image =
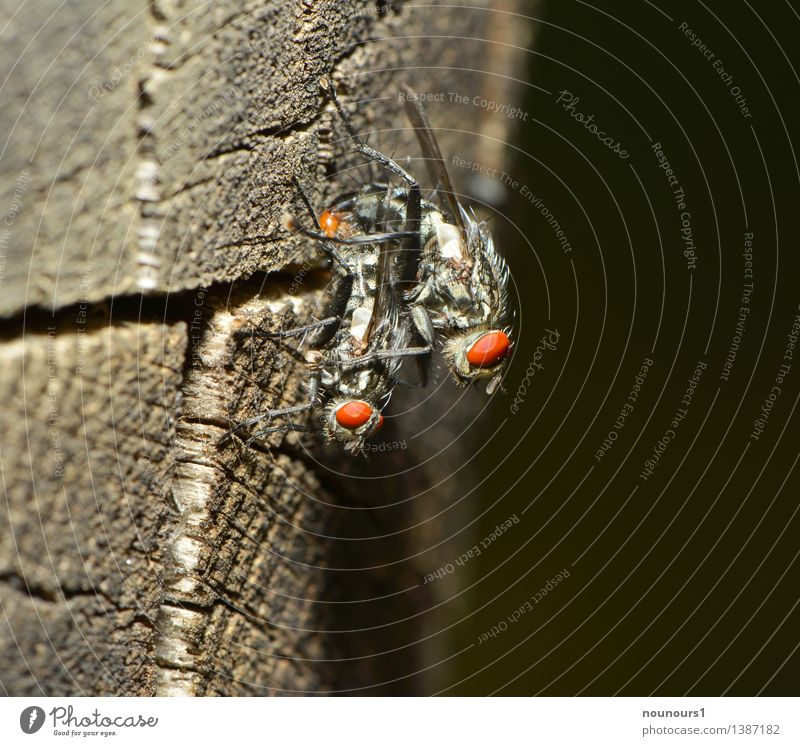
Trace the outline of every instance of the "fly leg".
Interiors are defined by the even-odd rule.
[[[343,369],[352,369],[368,365],[375,361],[394,359],[399,358],[414,357],[419,371],[420,379],[419,383],[402,380],[392,377],[395,383],[412,388],[424,388],[428,385],[430,368],[430,356],[433,350],[433,345],[418,346],[392,350],[376,350],[353,359],[338,361],[337,366]]]
[[[241,330],[235,333],[236,338],[247,337],[255,337],[280,340],[303,335],[309,332],[316,332],[312,335],[310,346],[315,349],[324,346],[336,333],[342,322],[341,314],[337,316],[330,316],[319,321],[291,329],[277,331]],[[306,357],[301,351],[294,347],[284,343],[281,347],[288,351],[294,358],[302,363],[307,363]],[[339,298],[339,303],[343,303],[342,312],[346,306],[350,293],[349,289],[343,296]],[[327,310],[339,310],[335,298]]]
[[[359,245],[374,244],[414,238],[417,234],[411,231],[403,231],[376,233],[370,233],[346,238],[336,237],[332,237],[320,232],[307,229],[300,226],[292,226],[294,230],[310,238],[331,244],[346,245]]]
[[[278,432],[291,432],[318,433],[319,429],[300,423],[290,422],[261,429],[252,434],[245,442],[245,447],[250,447],[256,441],[270,434]]]
[[[238,339],[249,337],[274,338],[278,333],[272,333],[262,332],[258,330],[239,330],[233,334]],[[297,361],[304,364],[307,362],[305,355],[298,349],[288,344],[284,343],[281,348]],[[251,358],[256,357],[252,353]]]
[[[311,235],[319,241],[321,249],[331,261],[340,267],[342,272],[337,278],[332,293],[332,298],[327,306],[322,320],[296,329],[283,332],[282,337],[296,336],[307,331],[313,332],[308,344],[314,349],[320,349],[329,343],[336,335],[340,327],[351,296],[355,278],[353,271],[337,249],[335,243],[322,233],[320,225],[312,204],[302,187],[298,179],[294,176],[294,183],[317,231]]]
[[[253,425],[265,420],[270,421],[274,418],[289,415],[297,414],[309,411],[315,406],[315,402],[309,401],[304,404],[280,409],[270,410],[242,421],[236,425],[218,441],[217,446],[222,447],[232,440],[233,436]]]
[[[384,360],[397,358],[428,355],[432,352],[432,346],[424,346],[422,347],[412,347],[393,350],[376,350],[357,357],[352,359],[339,361],[338,366],[344,368],[353,368],[367,365],[376,360]]]
[[[408,193],[406,203],[406,218],[403,232],[409,234],[406,239],[406,248],[407,254],[401,279],[402,283],[410,283],[414,281],[417,275],[421,254],[420,224],[421,218],[421,192],[419,184],[410,174],[391,158],[373,148],[360,138],[356,132],[348,115],[345,111],[335,92],[334,84],[329,81],[327,85],[327,89],[348,134],[354,143],[357,150],[372,161],[378,163],[391,173],[405,181],[408,186]]]
[[[248,330],[237,330],[234,334],[235,338],[250,337],[254,337],[270,339],[283,339],[296,336],[299,336],[311,331],[315,331],[341,322],[340,318],[332,316],[315,322],[291,329],[276,331]]]
[[[274,418],[304,413],[313,409],[318,405],[321,372],[314,370],[309,378],[308,400],[303,404],[282,408],[270,410],[240,422],[228,431],[217,443],[217,447],[222,447],[232,440],[233,436],[255,424],[266,421],[270,422]],[[254,437],[283,429],[290,429],[286,426],[292,425],[294,429],[300,427],[294,423],[286,423],[275,428],[271,426],[258,431],[256,435],[251,437],[247,442],[247,446],[253,441]]]
[[[239,339],[251,337],[281,341],[291,337],[298,336],[314,331],[319,333],[330,327],[334,327],[334,333],[341,323],[341,317],[329,317],[297,328],[278,331],[265,331],[257,329],[239,329],[233,333],[234,338]],[[307,364],[307,359],[303,352],[290,344],[283,342],[280,347],[287,352],[300,363]]]

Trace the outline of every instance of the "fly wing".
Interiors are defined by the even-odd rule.
[[[394,255],[405,250],[395,242],[384,242],[380,246],[376,278],[376,290],[372,316],[367,333],[367,344],[370,351],[394,352],[399,353],[408,347],[410,343],[421,346],[427,344],[421,339],[413,339],[409,324],[403,315],[396,275],[397,271]],[[383,359],[382,367],[392,386],[402,380],[404,385],[424,387],[429,381],[431,361],[431,353],[410,356],[401,354]]]
[[[384,346],[393,326],[398,323],[398,294],[393,266],[396,247],[396,242],[385,240],[378,243],[379,249],[375,283],[375,293],[370,321],[366,332],[365,341],[368,349],[375,349]],[[379,225],[385,215],[385,202],[387,194],[378,209]]]
[[[439,186],[444,194],[449,206],[452,215],[463,236],[467,235],[462,215],[461,208],[455,195],[449,173],[435,137],[423,108],[416,93],[409,86],[402,84],[406,113],[413,127],[425,160],[429,173],[435,184]]]

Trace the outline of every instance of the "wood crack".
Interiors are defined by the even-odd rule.
[[[55,588],[48,588],[40,584],[32,583],[30,579],[14,571],[0,572],[0,584],[4,584],[13,590],[25,595],[35,602],[50,604],[68,603],[76,599],[89,598],[101,599],[110,605],[116,611],[133,610],[134,607],[119,606],[117,601],[110,597],[99,588],[89,589],[77,587],[59,586]]]

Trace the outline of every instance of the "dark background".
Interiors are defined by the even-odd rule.
[[[792,363],[759,440],[750,437],[784,356],[800,299],[797,250],[798,164],[794,140],[798,110],[798,9],[788,2],[582,2],[559,0],[542,6],[527,79],[515,82],[526,118],[519,121],[508,176],[519,184],[508,188],[494,220],[499,245],[512,267],[517,312],[515,357],[506,380],[507,394],[497,396],[468,429],[477,446],[472,465],[479,481],[468,493],[475,525],[455,525],[441,564],[453,563],[453,572],[432,582],[438,689],[446,694],[561,695],[796,695],[798,624],[797,470],[800,357]],[[695,245],[696,269],[687,269],[678,207],[651,146],[659,141],[684,191]],[[686,415],[647,481],[640,477],[645,462],[667,430],[699,361],[706,365]],[[631,155],[625,160],[612,153],[555,101],[563,89],[580,98],[574,109],[593,119]],[[510,408],[546,328],[560,332],[557,350],[546,350],[515,415]],[[732,346],[745,282],[753,282],[748,314],[728,380],[722,380],[723,365]],[[654,361],[623,429],[613,427],[646,357]],[[454,560],[514,514],[521,520],[461,567]],[[562,227],[573,250],[567,254],[541,211],[525,198],[523,187],[537,196]],[[753,278],[745,280],[744,233],[753,232]],[[684,21],[715,56],[708,61],[679,27]],[[566,568],[568,573],[534,604],[531,597]],[[619,437],[598,462],[595,454],[612,430]],[[737,85],[752,117],[744,116],[730,91]],[[712,66],[716,58],[734,78],[729,87]],[[531,599],[531,607],[514,623],[508,618]]]

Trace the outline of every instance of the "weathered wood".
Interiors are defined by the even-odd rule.
[[[423,443],[358,462],[294,436],[271,436],[268,449],[218,444],[231,422],[303,396],[301,367],[268,340],[234,338],[236,328],[267,328],[311,316],[326,278],[310,264],[300,283],[290,279],[315,246],[287,237],[279,218],[296,197],[291,179],[296,173],[320,206],[345,188],[342,132],[319,86],[331,74],[345,101],[364,101],[354,113],[356,127],[375,131],[370,141],[415,152],[395,94],[402,78],[421,91],[486,95],[485,79],[499,81],[492,98],[510,98],[507,81],[481,72],[482,62],[509,75],[526,62],[527,28],[484,12],[368,2],[154,1],[136,12],[128,2],[106,2],[101,8],[47,1],[22,7],[0,45],[0,62],[10,71],[0,115],[8,140],[1,160],[0,201],[8,213],[0,243],[0,314],[8,318],[0,345],[0,395],[6,404],[0,432],[0,604],[0,685],[8,694],[263,694],[330,691],[409,692],[418,690],[427,664],[418,661],[430,597],[412,590],[439,550],[426,551],[442,525],[424,520],[458,495],[451,481],[419,500],[405,500],[449,468],[444,461],[392,478],[425,452]],[[436,108],[445,153],[470,145],[472,158],[501,168],[503,153],[467,130],[501,136],[511,122],[488,118],[479,106]],[[396,503],[378,512],[351,508]],[[405,432],[390,422],[386,439]],[[281,279],[265,272],[288,268]]]
[[[4,499],[0,511],[0,650],[3,688],[10,694],[82,694],[143,691],[152,677],[151,654],[156,614],[163,595],[161,578],[165,545],[178,515],[169,498],[174,473],[173,442],[186,339],[184,323],[165,325],[125,324],[90,328],[76,336],[68,324],[55,324],[43,334],[31,334],[0,346],[0,389],[5,406],[1,448]]]

